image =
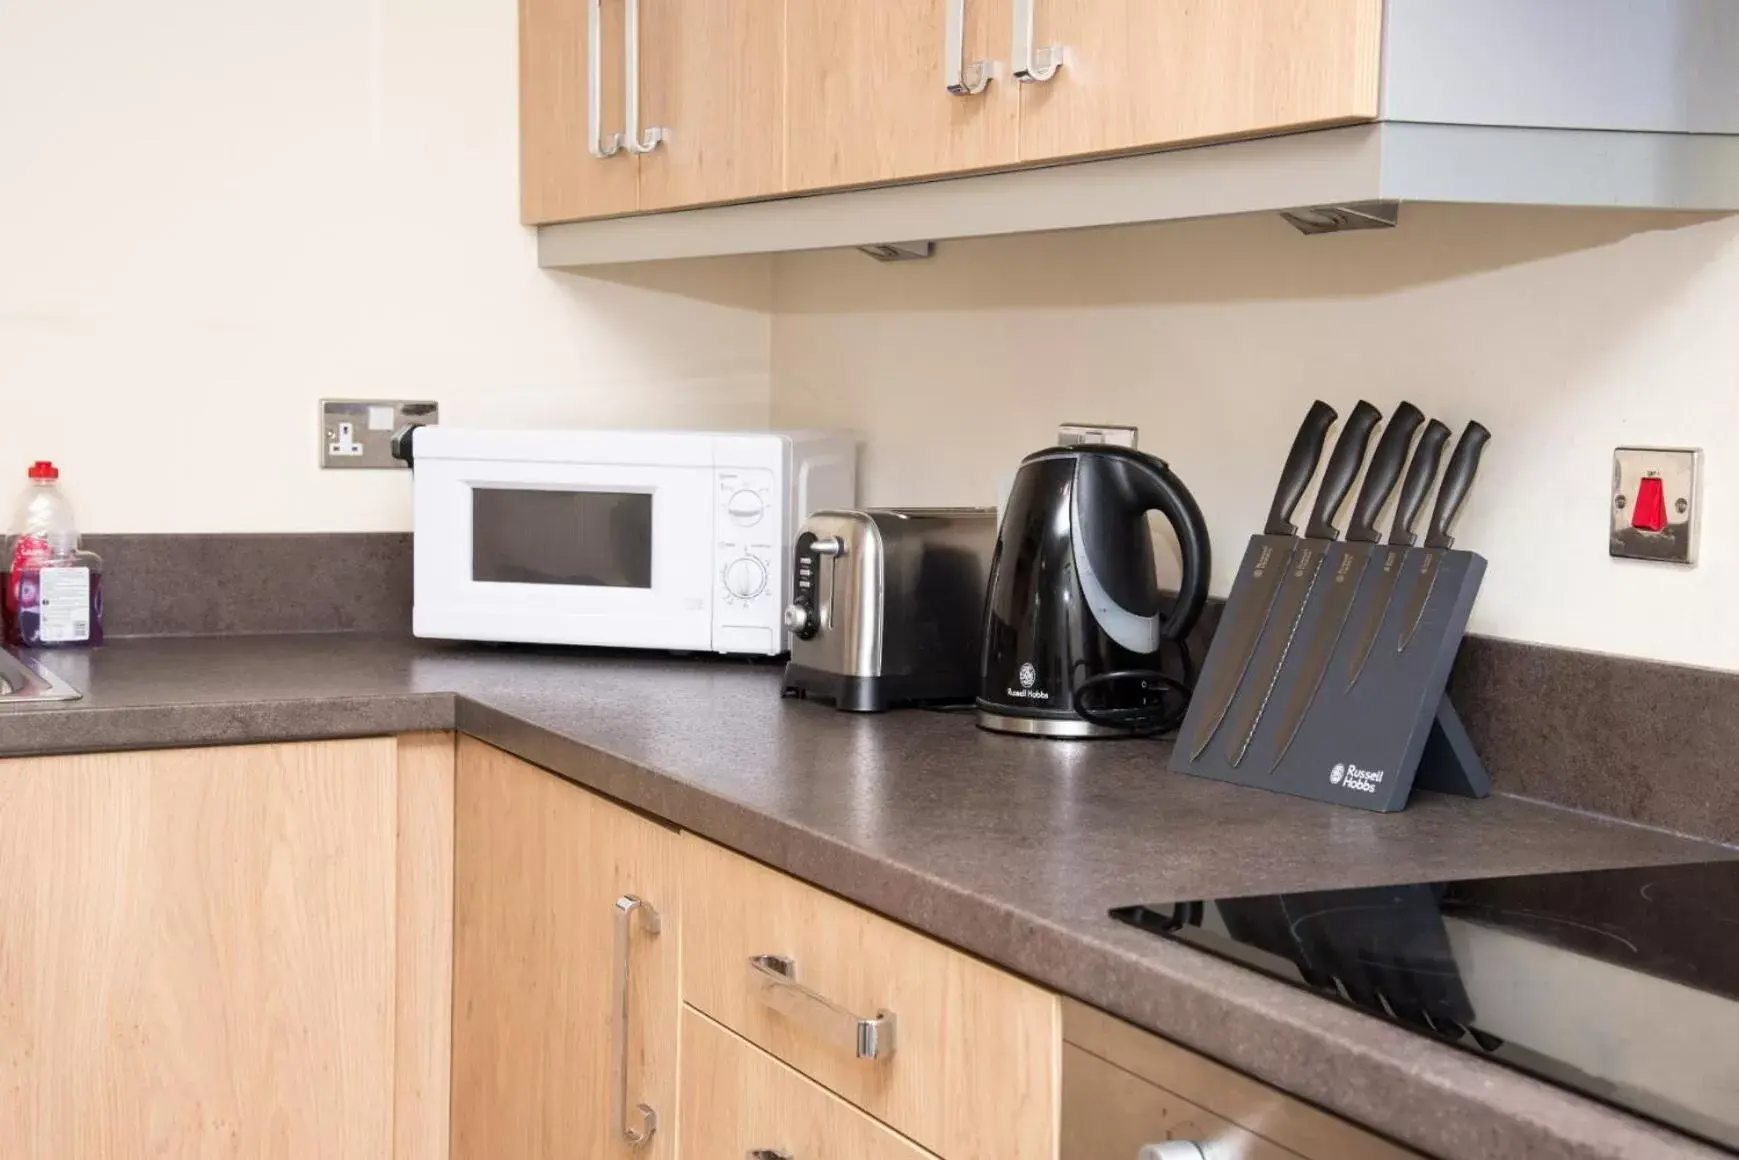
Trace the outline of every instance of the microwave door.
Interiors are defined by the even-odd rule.
[[[439,480],[419,472],[415,630],[420,637],[676,649],[708,649],[711,642],[713,472],[710,467],[490,462],[429,463]]]
[[[474,486],[472,490],[472,579],[476,582],[651,590],[653,585],[653,496],[650,492],[536,489]]]

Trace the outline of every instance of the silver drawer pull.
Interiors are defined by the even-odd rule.
[[[896,1017],[884,1009],[871,1018],[862,1018],[798,983],[796,961],[779,955],[757,955],[749,960],[751,979],[762,1003],[783,1015],[802,1024],[822,1038],[846,1048],[858,1059],[877,1060],[888,1058],[895,1052]]]
[[[1035,0],[1013,0],[1013,46],[1012,51],[1014,76],[1023,83],[1040,83],[1050,81],[1065,62],[1066,50],[1062,45],[1035,47]]]
[[[753,1149],[747,1153],[746,1160],[793,1160],[792,1153],[771,1149]]]
[[[994,77],[996,62],[981,60],[966,61],[965,56],[965,0],[947,0],[944,55],[944,78],[947,92],[957,95],[975,95],[982,92]]]
[[[615,1052],[613,1064],[613,1125],[618,1138],[632,1147],[638,1147],[649,1141],[657,1129],[658,1116],[654,1108],[645,1102],[634,1105],[640,1125],[636,1128],[628,1123],[629,1093],[628,1059],[629,1043],[629,984],[630,948],[634,915],[638,910],[647,933],[656,936],[662,931],[658,913],[651,905],[632,895],[622,895],[615,904]]]

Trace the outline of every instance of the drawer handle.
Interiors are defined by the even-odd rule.
[[[793,1160],[792,1153],[771,1149],[751,1149],[746,1156],[746,1160]]]
[[[994,77],[996,62],[981,60],[966,61],[965,56],[965,0],[947,0],[944,55],[945,83],[948,92],[957,95],[975,95],[982,92]]]
[[[761,1001],[770,1008],[804,1025],[825,1039],[845,1046],[857,1059],[878,1060],[888,1058],[895,1052],[895,1015],[882,1009],[872,1018],[862,1018],[797,982],[797,966],[793,959],[776,955],[757,955],[749,960],[751,982],[757,986]]]
[[[640,68],[641,64],[639,0],[625,0],[624,56],[625,60],[625,127],[623,142],[632,153],[639,154],[649,153],[668,138],[668,130],[658,127],[648,127],[643,138],[640,127]]]
[[[602,126],[602,0],[589,0],[588,7],[587,81],[588,87],[588,148],[592,156],[600,159],[616,155],[620,151],[621,135],[612,133],[605,139]]]
[[[1050,81],[1065,62],[1066,50],[1062,45],[1035,47],[1035,0],[1013,0],[1013,45],[1014,75],[1020,82],[1039,83]]]
[[[656,1131],[658,1118],[655,1109],[644,1102],[634,1105],[640,1120],[638,1129],[628,1124],[629,1091],[628,1062],[629,1025],[629,982],[630,948],[634,913],[642,913],[642,923],[649,934],[656,936],[662,931],[658,912],[648,903],[632,895],[624,895],[615,902],[615,946],[614,981],[616,1021],[612,1085],[614,1093],[613,1120],[617,1136],[633,1148],[648,1142]]]

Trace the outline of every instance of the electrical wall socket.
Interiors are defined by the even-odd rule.
[[[403,468],[407,465],[391,457],[390,444],[394,431],[411,424],[432,425],[439,422],[438,404],[432,401],[325,399],[320,402],[321,463],[323,468]]]
[[[1138,430],[1135,426],[1075,423],[1062,423],[1058,429],[1058,444],[1064,446],[1071,446],[1081,444],[1102,444],[1136,448],[1138,444]]]

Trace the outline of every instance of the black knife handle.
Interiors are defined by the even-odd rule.
[[[1340,535],[1333,522],[1363,463],[1371,435],[1382,416],[1378,409],[1362,399],[1349,417],[1330,456],[1306,532],[1307,537],[1332,541]]]
[[[1436,419],[1431,419],[1420,438],[1401,490],[1389,539],[1389,545],[1411,547],[1416,541],[1414,530],[1418,515],[1436,479],[1441,463],[1441,454],[1450,432],[1447,426]]]
[[[1424,421],[1423,413],[1410,402],[1403,401],[1391,417],[1375,449],[1354,507],[1351,521],[1346,537],[1348,541],[1379,543],[1382,536],[1375,524],[1401,476],[1415,432]]]
[[[1296,435],[1287,458],[1265,527],[1265,533],[1271,535],[1294,535],[1296,528],[1290,519],[1316,472],[1328,432],[1338,417],[1336,410],[1325,402],[1317,400],[1313,404]]]
[[[1490,432],[1476,421],[1470,421],[1459,438],[1440,486],[1425,544],[1428,549],[1449,549],[1454,545],[1450,530],[1458,514],[1478,467],[1483,450],[1490,437]]]

